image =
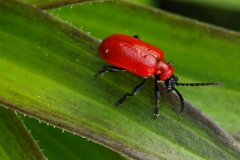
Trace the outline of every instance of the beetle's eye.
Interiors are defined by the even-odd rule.
[[[174,80],[177,82],[178,81],[178,77],[176,76],[174,76]]]
[[[167,63],[171,66],[173,66],[173,62],[171,62]]]

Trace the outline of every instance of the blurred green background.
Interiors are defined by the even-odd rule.
[[[29,129],[41,148],[43,148],[43,152],[49,160],[54,159],[81,159],[85,160],[92,159],[99,159],[99,156],[106,160],[109,159],[127,159],[126,157],[104,147],[100,145],[90,141],[86,139],[61,130],[27,117],[21,116],[28,128]],[[130,0],[133,2],[162,9],[170,12],[178,14],[201,21],[205,22],[233,30],[240,31],[240,1],[236,0],[230,0],[226,1],[222,0],[218,1],[208,0],[190,0],[186,1],[156,0]],[[61,144],[63,143],[67,145],[63,146],[57,144]],[[54,134],[54,138],[48,138],[53,136]],[[67,143],[70,141],[75,143]]]
[[[238,31],[240,30],[240,1],[238,0],[230,0],[226,1],[222,0],[172,0],[158,0],[160,1],[155,1],[151,4],[154,4],[155,6],[167,11],[181,15],[198,20],[204,22],[212,24],[226,28]]]
[[[131,0],[131,1],[158,8],[167,11],[181,15],[187,17],[194,19],[211,24],[233,30],[240,31],[240,1],[238,0],[226,0],[228,1],[222,0]]]

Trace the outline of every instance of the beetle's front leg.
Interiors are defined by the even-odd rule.
[[[95,77],[99,76],[103,76],[104,74],[105,73],[109,71],[110,72],[114,72],[127,71],[124,69],[112,66],[105,66],[104,65],[103,70],[99,71],[95,76]]]
[[[154,117],[155,119],[158,115],[159,117],[159,106],[160,92],[158,85],[159,76],[156,75],[155,78],[155,90],[154,90],[156,101],[156,107],[154,113]]]

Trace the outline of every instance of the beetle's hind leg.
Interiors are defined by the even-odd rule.
[[[139,39],[140,39],[140,36],[139,35],[135,35],[132,37]]]
[[[146,78],[144,78],[144,79],[140,84],[135,87],[131,93],[127,93],[114,105],[118,106],[116,105],[121,104],[130,96],[133,96],[137,94],[143,87],[146,82]]]
[[[110,72],[114,72],[127,71],[124,69],[112,66],[105,66],[104,65],[103,70],[99,71],[95,76],[95,77],[99,76],[103,76],[104,74],[105,73],[109,71]]]

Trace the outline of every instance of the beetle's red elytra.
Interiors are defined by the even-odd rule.
[[[159,106],[160,92],[157,84],[159,80],[165,81],[165,85],[167,92],[171,92],[174,90],[179,97],[181,102],[181,107],[180,112],[182,112],[184,108],[184,101],[182,96],[175,87],[175,85],[180,86],[213,86],[211,85],[219,86],[223,86],[223,84],[218,82],[196,83],[178,83],[178,77],[174,76],[174,70],[172,62],[167,63],[164,59],[164,52],[160,49],[145,42],[140,40],[140,36],[136,35],[132,37],[127,35],[119,34],[113,34],[102,41],[98,49],[99,55],[103,59],[114,66],[104,66],[102,70],[98,72],[95,76],[103,76],[105,72],[111,72],[128,71],[143,78],[143,81],[133,89],[133,91],[124,95],[115,105],[121,104],[130,96],[137,94],[143,87],[145,83],[147,78],[154,76],[155,78],[155,89],[156,107],[154,113],[154,118],[159,115]]]
[[[113,65],[127,70],[139,76],[148,78],[154,75],[160,75],[160,80],[164,81],[168,78],[172,76],[174,71],[173,67],[164,61],[164,55],[163,51],[137,38],[118,34],[114,34],[105,39],[100,45],[98,51],[101,58]]]

